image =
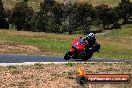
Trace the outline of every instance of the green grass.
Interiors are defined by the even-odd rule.
[[[101,46],[102,44],[101,52],[94,55],[96,57],[110,58],[125,59],[132,59],[132,45],[131,47],[132,43],[132,29],[130,25],[126,25],[129,27],[127,28],[128,27],[124,27],[121,29],[116,30],[116,29],[113,30],[108,33],[107,33],[104,35],[98,37],[98,40],[102,43]]]
[[[13,30],[0,30],[0,42],[11,43],[11,42],[16,43],[20,43],[28,45],[35,46],[45,51],[43,54],[47,55],[64,56],[65,53],[69,50],[70,46],[70,45],[74,39],[78,38],[83,35],[78,35],[54,34],[50,33],[34,32],[20,32]],[[103,58],[120,59],[132,59],[132,30],[131,25],[126,25],[121,28],[123,29],[115,29],[109,32],[102,35],[98,35],[97,37],[97,41],[101,44],[101,48],[100,53],[95,53],[93,57],[99,58]],[[5,52],[8,53],[8,52],[9,51]],[[14,52],[9,52],[12,53]],[[24,51],[23,53],[25,53]],[[34,54],[36,54],[35,52]],[[37,54],[39,54],[38,52]]]
[[[71,41],[77,37],[74,36],[70,36],[70,34],[68,38],[68,35],[63,35],[59,34],[59,35],[55,34],[43,33],[35,33],[29,32],[26,34],[25,34],[26,32],[20,32],[24,34],[20,35],[22,34],[18,34],[20,33],[16,31],[1,30],[0,35],[0,41],[2,42],[6,42],[4,41],[11,43],[9,42],[20,43],[30,45],[38,47],[46,51],[47,52],[51,52],[50,55],[54,55],[52,54],[55,53],[55,55],[63,55],[70,47],[70,43],[73,42]],[[15,34],[12,33],[14,32]],[[60,35],[60,37],[58,36]],[[31,35],[32,34],[34,35]]]

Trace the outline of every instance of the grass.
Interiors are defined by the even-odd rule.
[[[113,7],[117,6],[120,1],[121,0],[83,0],[86,1],[90,1],[91,2],[93,6],[97,6],[101,4],[106,4],[112,7]],[[34,11],[39,11],[40,7],[40,5],[39,4],[43,1],[41,0],[29,0],[28,5],[34,9]],[[12,9],[15,5],[15,3],[18,1],[16,0],[17,1],[11,0],[9,1],[4,1],[4,8],[8,9]],[[63,2],[63,0],[57,0],[55,1]],[[76,1],[84,1],[82,0],[73,0]],[[132,3],[132,0],[130,0],[131,1]],[[35,2],[33,3],[30,2]]]
[[[80,1],[78,2],[85,1],[90,1],[88,2],[92,3],[93,6],[97,6],[101,4],[105,4],[110,6],[113,7],[118,6],[118,2],[119,3],[122,1],[120,0],[70,0],[73,1]],[[63,2],[63,0],[57,0],[55,1]],[[132,0],[129,0],[131,1],[132,1]],[[69,0],[67,0],[67,1],[68,1]]]
[[[78,38],[84,35],[78,35],[80,34],[75,35],[57,34],[48,33],[36,32],[24,32],[20,31],[20,32],[13,30],[0,30],[0,42],[10,43],[13,42],[13,44],[24,44],[34,46],[45,51],[44,53],[32,53],[35,54],[42,54],[54,56],[64,56],[64,54],[68,51],[71,46],[70,44],[71,44],[74,39]],[[107,33],[102,34],[104,35],[98,35],[97,33],[97,41],[101,44],[101,48],[100,53],[95,53],[93,57],[98,58],[103,58],[120,59],[132,59],[132,31],[131,25],[126,25],[121,28],[123,29],[115,29]],[[6,53],[9,53],[8,49]],[[19,53],[20,51],[18,50],[17,52]],[[14,53],[12,52],[10,52],[10,53]],[[21,52],[24,53],[26,52]]]
[[[43,1],[39,0],[29,0],[28,5],[28,6],[33,8],[34,11],[39,11],[40,7],[40,3]],[[23,0],[11,0],[9,1],[3,0],[5,10],[6,9],[10,9],[14,8],[14,7],[17,2],[17,1],[21,1]],[[32,3],[33,2],[35,3]]]
[[[90,2],[91,2],[93,6],[97,6],[101,4],[105,4],[110,6],[113,7],[117,6],[120,1],[121,0],[90,0]]]
[[[129,28],[124,27],[121,29],[115,30],[117,29],[110,31],[111,32],[104,34],[106,35],[99,36],[98,39],[100,42],[102,46],[101,52],[100,53],[95,55],[95,57],[98,57],[111,58],[127,59],[132,59],[132,45],[131,47],[132,43],[132,31],[131,33],[132,29],[131,27],[130,25],[127,26],[130,26]]]
[[[71,41],[77,37],[69,35],[54,34],[44,33],[40,33],[24,32],[20,32],[20,33],[16,31],[1,30],[0,34],[1,38],[0,37],[1,42],[4,41],[11,42],[24,43],[24,44],[36,46],[43,49],[47,52],[51,52],[52,53],[48,53],[52,55],[54,53],[59,54],[57,55],[61,55],[64,54],[70,47],[70,43],[73,42]]]
[[[75,63],[68,63],[70,62],[66,63],[65,65],[70,67],[75,66]]]

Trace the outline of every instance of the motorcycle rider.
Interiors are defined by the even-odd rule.
[[[70,49],[70,51],[65,54],[64,58],[65,60],[74,59],[81,59],[85,61],[91,58],[94,52],[98,51],[100,48],[100,43],[99,45],[96,41],[95,34],[94,33],[90,33],[85,37],[80,37],[80,38],[73,41],[72,46]]]
[[[95,36],[95,34],[91,32],[92,33],[87,34],[87,36],[83,38],[83,39],[85,43],[86,45],[87,43],[88,48],[87,46],[84,52],[95,52],[99,50],[100,48],[100,44],[97,44]]]

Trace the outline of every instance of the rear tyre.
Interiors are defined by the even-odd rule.
[[[81,60],[86,61],[89,59],[91,59],[86,57]]]
[[[82,85],[87,83],[87,78],[83,76],[78,76],[77,81],[78,84]]]
[[[98,51],[100,48],[100,44],[97,44],[93,46],[94,52]]]
[[[88,59],[87,60],[87,55],[84,51],[84,53],[81,53],[78,57],[78,58],[84,60],[82,61],[87,61]]]
[[[69,52],[66,53],[64,57],[65,60],[68,60],[73,58],[73,53],[69,51]]]
[[[90,53],[86,55],[87,56],[82,59],[84,61],[85,61],[89,60],[93,55],[93,53]]]

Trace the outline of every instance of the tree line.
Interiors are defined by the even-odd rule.
[[[100,31],[105,30],[109,28],[112,29],[119,28],[121,25],[129,23],[129,19],[131,18],[132,14],[132,2],[131,2],[128,0],[121,0],[117,7],[109,7],[108,5],[102,4],[98,6],[94,7],[88,2],[83,2],[79,3],[77,2],[73,3],[71,2],[65,3],[61,3],[57,2],[54,0],[45,0],[41,3],[40,4],[40,9],[38,12],[34,12],[32,8],[28,6],[28,0],[24,0],[21,2],[16,3],[15,7],[11,10],[5,10],[3,7],[3,5],[2,0],[0,0],[0,28],[4,28],[9,29],[9,24],[16,28],[19,31],[23,31],[21,30],[28,31],[42,32],[55,33],[63,33],[68,32],[69,34],[73,34],[77,32],[77,31],[81,31],[84,33],[85,33],[89,32],[92,27],[91,26],[97,27]]]

